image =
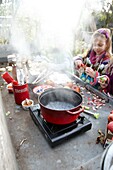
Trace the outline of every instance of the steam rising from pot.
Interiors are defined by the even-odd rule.
[[[17,9],[16,7],[14,19],[12,23],[11,37],[11,41],[14,47],[17,49],[18,53],[22,54],[31,55],[32,52],[39,51],[45,51],[49,48],[59,47],[64,49],[73,50],[74,37],[75,33],[79,30],[82,24],[86,27],[91,26],[93,22],[92,20],[91,13],[92,10],[100,10],[101,6],[100,0],[80,0],[76,2],[74,1],[76,0],[61,0],[63,1],[57,0],[34,0],[30,1],[26,0],[21,0],[19,5]],[[31,49],[30,45],[31,43],[34,49]],[[90,11],[89,9],[90,6]]]

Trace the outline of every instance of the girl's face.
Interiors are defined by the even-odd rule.
[[[106,43],[106,38],[104,38],[100,36],[99,36],[95,38],[94,38],[93,42],[92,46],[93,45],[92,47],[96,54],[96,55],[100,55],[105,51],[107,46]]]

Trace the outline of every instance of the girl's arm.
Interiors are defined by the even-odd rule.
[[[81,54],[77,56],[73,57],[73,61],[74,63],[75,69],[79,69],[79,68],[84,66],[84,61],[87,60],[90,50],[87,50],[87,51],[82,54]]]

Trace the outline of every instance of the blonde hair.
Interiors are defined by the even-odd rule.
[[[103,38],[106,38],[106,51],[110,53],[111,55],[112,47],[111,34],[110,29],[106,28],[101,28],[97,30],[93,33],[92,38],[93,39],[99,36]]]

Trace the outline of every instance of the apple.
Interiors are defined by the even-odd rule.
[[[77,92],[80,93],[80,87],[78,86],[73,86],[73,88],[72,89]]]
[[[105,83],[107,81],[107,77],[102,77],[101,79],[100,77],[100,82],[103,83]]]
[[[113,121],[111,121],[111,122],[107,124],[107,129],[111,131],[113,134]]]
[[[108,118],[108,122],[109,122],[113,121],[113,114],[109,114]]]

